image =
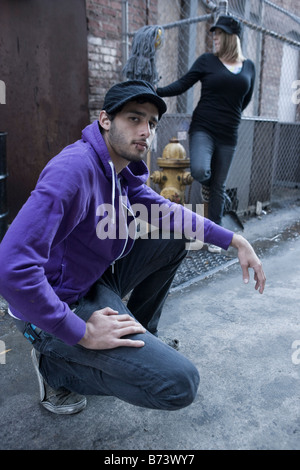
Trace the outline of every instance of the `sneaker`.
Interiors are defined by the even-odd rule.
[[[210,253],[221,254],[222,249],[220,247],[213,245],[209,244],[211,245],[208,245],[208,250]]]
[[[202,185],[201,190],[202,199],[204,203],[209,203],[210,190],[209,186]]]
[[[40,395],[40,399],[42,406],[52,413],[61,414],[74,414],[79,412],[86,407],[87,402],[86,397],[83,396],[70,391],[64,388],[61,388],[57,390],[52,389],[45,381],[42,376],[39,370],[39,354],[33,348],[31,354],[33,364],[37,375],[39,386]]]
[[[179,350],[180,345],[179,344],[179,340],[175,338],[176,339],[174,339],[167,337],[160,337],[161,340],[166,344],[176,350]]]

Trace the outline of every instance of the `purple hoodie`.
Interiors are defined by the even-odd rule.
[[[34,190],[11,225],[0,245],[0,293],[8,301],[12,314],[18,318],[32,323],[71,345],[78,343],[85,333],[85,323],[68,307],[85,295],[93,284],[118,257],[126,255],[132,247],[134,240],[123,235],[115,239],[98,235],[101,222],[105,222],[104,204],[111,205],[116,209],[111,221],[118,233],[127,234],[127,223],[119,205],[121,192],[127,205],[135,206],[142,203],[150,211],[153,204],[165,204],[175,213],[180,212],[182,221],[184,214],[192,217],[193,228],[197,222],[203,228],[204,221],[204,241],[215,244],[227,250],[232,239],[233,233],[163,198],[145,184],[148,177],[148,170],[144,162],[131,163],[116,175],[108,150],[99,129],[98,120],[83,130],[82,139],[67,147],[49,162],[42,172]],[[171,229],[177,225],[172,219]]]

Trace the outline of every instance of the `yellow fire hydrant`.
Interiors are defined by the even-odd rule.
[[[190,160],[186,156],[186,151],[176,138],[172,138],[165,148],[164,147],[162,158],[157,158],[157,164],[162,170],[154,171],[151,176],[152,181],[160,186],[161,190],[160,194],[173,202],[184,204],[185,200],[184,194],[186,185],[190,185],[192,183],[193,179],[190,173],[184,170],[190,166]]]

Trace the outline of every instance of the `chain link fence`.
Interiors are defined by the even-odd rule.
[[[162,46],[156,53],[156,66],[159,78],[158,86],[164,86],[174,81],[186,73],[198,56],[205,52],[213,52],[212,35],[209,30],[219,14],[227,11],[239,19],[243,24],[242,48],[244,55],[256,64],[256,81],[254,93],[251,102],[244,112],[239,132],[238,146],[227,181],[227,192],[230,196],[237,213],[249,213],[269,205],[276,199],[288,198],[292,200],[299,197],[300,173],[300,17],[296,15],[296,2],[287,1],[249,0],[231,0],[227,2],[203,0],[164,0],[158,3],[158,16],[164,33]],[[189,156],[188,145],[188,130],[192,112],[199,99],[201,91],[201,83],[199,82],[191,89],[179,97],[165,98],[168,106],[168,114],[162,117],[149,163],[151,172],[158,169],[156,161],[171,138],[177,137]],[[187,190],[186,203],[201,203],[200,184],[195,180]],[[159,186],[151,184],[159,193]]]

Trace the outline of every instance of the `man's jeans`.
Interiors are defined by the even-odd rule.
[[[48,384],[55,389],[61,387],[85,395],[101,395],[114,396],[132,404],[148,408],[173,410],[188,406],[195,397],[199,383],[199,374],[194,365],[180,353],[157,338],[157,326],[165,299],[177,269],[185,255],[185,240],[138,239],[130,253],[115,263],[113,273],[111,267],[92,288],[88,295],[80,301],[75,313],[87,321],[94,311],[109,306],[120,313],[128,313],[136,318],[148,331],[144,334],[131,335],[130,337],[143,340],[146,345],[140,348],[120,347],[108,350],[90,350],[78,345],[70,346],[50,334],[42,332],[39,340],[33,344],[41,352],[40,371]],[[127,307],[122,298],[132,290]],[[176,317],[176,310],[172,313]]]
[[[224,208],[226,183],[227,178],[230,167],[236,148],[235,146],[217,143],[209,134],[203,131],[198,131],[190,134],[189,146],[190,150],[191,170],[191,174],[196,181],[209,187],[210,191],[208,211],[208,218],[219,225],[221,225]]]

